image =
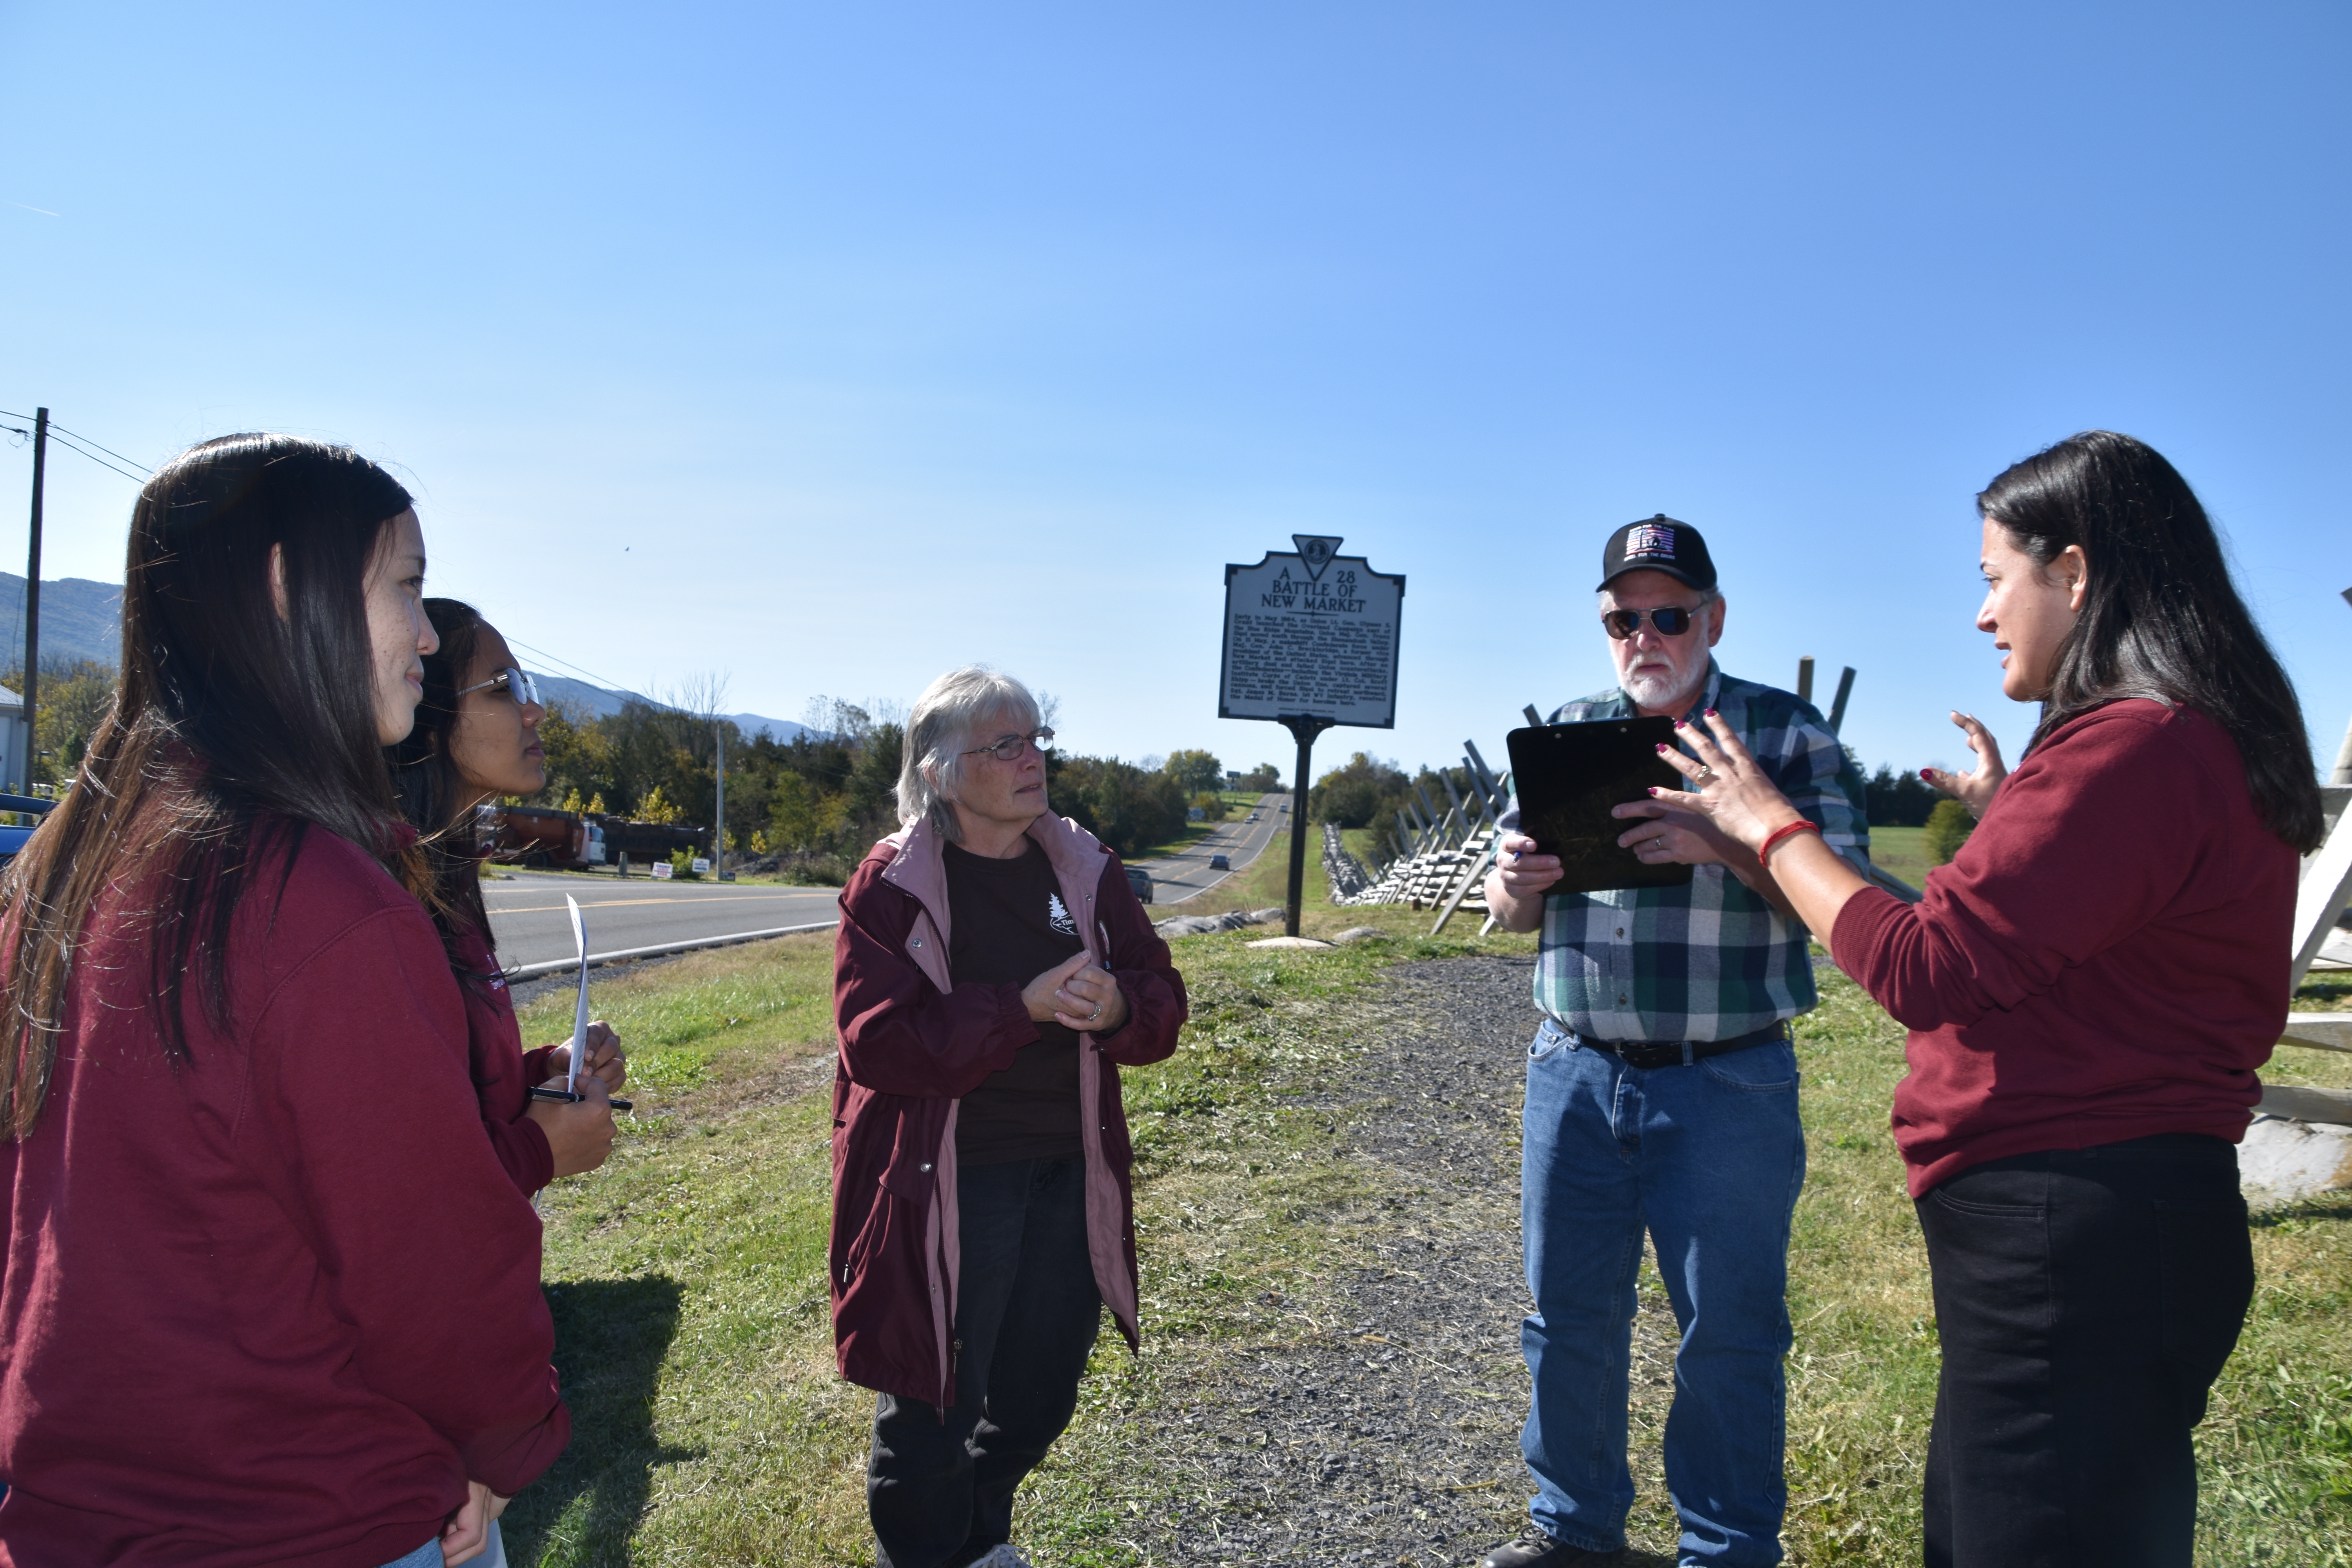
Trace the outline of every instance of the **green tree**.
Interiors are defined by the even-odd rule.
[[[1163,765],[1163,771],[1177,781],[1185,791],[1193,793],[1213,791],[1223,787],[1224,768],[1218,758],[1204,749],[1179,750],[1170,755]]]
[[[1965,805],[1956,799],[1947,798],[1938,801],[1927,816],[1924,838],[1927,858],[1931,866],[1948,864],[1973,832],[1977,821]]]
[[[667,797],[661,785],[656,784],[640,802],[635,816],[635,820],[666,825],[678,822],[683,816],[683,811]]]
[[[1392,811],[1411,795],[1410,780],[1398,766],[1359,751],[1348,762],[1326,773],[1309,791],[1308,807],[1310,819],[1333,823],[1343,827],[1361,827],[1385,822]]]
[[[778,772],[768,792],[768,839],[778,850],[804,853],[815,847],[821,818],[820,799],[807,780],[794,772]]]
[[[1254,769],[1242,776],[1236,786],[1239,790],[1261,793],[1280,790],[1285,786],[1285,781],[1279,768],[1275,763],[1262,763]]]
[[[1165,771],[1148,772],[1117,759],[1057,756],[1049,766],[1048,799],[1052,808],[1085,827],[1123,858],[1178,837],[1187,822],[1188,800],[1183,791]]]
[[[98,661],[43,658],[37,697],[35,755],[30,782],[61,783],[73,776],[95,731],[113,704],[118,678],[113,667]],[[21,663],[10,668],[0,682],[21,696],[23,684]]]

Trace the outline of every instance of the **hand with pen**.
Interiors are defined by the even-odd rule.
[[[572,1049],[569,1042],[556,1047],[547,1059],[551,1077],[536,1091],[526,1115],[539,1126],[550,1147],[554,1178],[596,1170],[608,1158],[616,1131],[613,1114],[616,1105],[610,1094],[625,1081],[625,1058],[610,1026],[599,1020],[590,1025],[574,1100],[565,1093]]]

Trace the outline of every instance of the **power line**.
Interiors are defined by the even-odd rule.
[[[47,428],[48,437],[69,449],[137,484],[143,484],[151,472],[145,467],[88,438],[73,435],[52,422]],[[33,416],[0,409],[0,417],[28,419]],[[29,436],[31,431],[15,426],[0,426],[16,434]],[[138,470],[134,473],[127,471],[110,458]],[[98,449],[95,453],[76,443]]]
[[[144,474],[152,474],[152,470],[132,459],[104,447],[91,438],[82,437],[73,431],[62,432],[76,440],[93,447]],[[49,429],[53,435],[59,433],[61,427],[52,421]]]
[[[144,485],[147,477],[142,473],[134,473],[89,451],[61,435],[53,424],[48,432],[51,441],[71,450],[103,468],[138,485]]]
[[[506,634],[506,639],[510,645],[529,650],[546,659],[616,693],[635,697],[640,696],[609,679],[572,664],[543,650],[535,647],[510,634]]]

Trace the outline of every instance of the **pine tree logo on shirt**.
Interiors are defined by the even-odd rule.
[[[1055,931],[1064,934],[1075,934],[1075,922],[1057,893],[1049,893],[1049,923]]]

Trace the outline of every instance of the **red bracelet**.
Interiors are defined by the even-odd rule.
[[[1806,832],[1822,833],[1820,826],[1809,820],[1801,819],[1785,826],[1768,836],[1758,852],[1759,864],[1769,868],[1769,858],[1776,847],[1792,836]]]

